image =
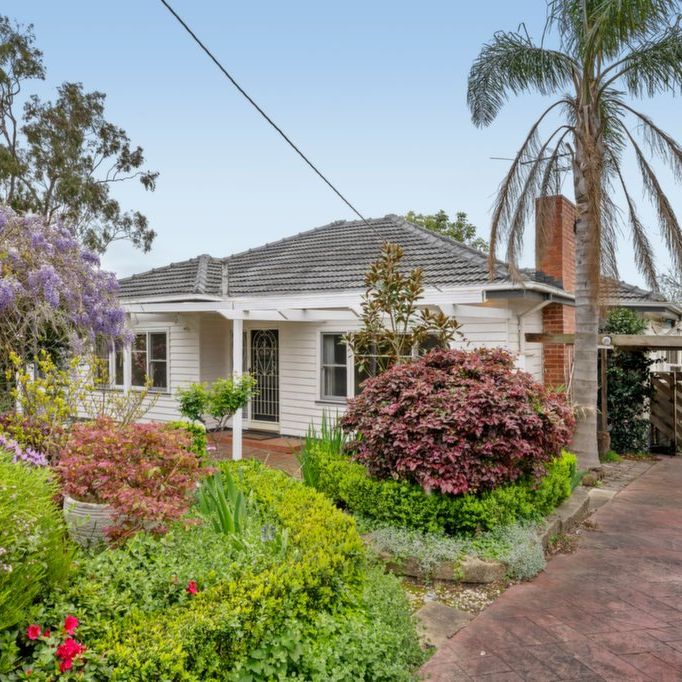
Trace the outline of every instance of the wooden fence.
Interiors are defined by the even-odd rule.
[[[650,410],[651,440],[652,447],[656,449],[664,449],[675,453],[682,450],[682,372],[653,372],[651,376],[652,389]]]

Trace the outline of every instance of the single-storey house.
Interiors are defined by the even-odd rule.
[[[367,221],[339,221],[224,258],[203,255],[119,280],[120,296],[135,334],[132,346],[110,354],[110,374],[113,387],[125,389],[143,385],[148,374],[160,398],[146,418],[168,421],[179,417],[175,391],[194,382],[205,382],[248,371],[256,378],[258,391],[242,415],[235,416],[234,428],[269,430],[285,435],[303,436],[311,423],[319,424],[323,413],[342,413],[346,402],[358,389],[353,357],[342,342],[343,334],[358,328],[365,273],[386,241],[402,245],[405,269],[422,268],[425,287],[422,303],[458,318],[464,338],[454,344],[465,347],[504,347],[514,354],[518,366],[552,385],[566,384],[571,350],[569,346],[525,342],[526,332],[567,333],[574,331],[574,207],[566,198],[560,196],[544,198],[551,210],[542,212],[550,222],[545,243],[536,245],[536,269],[525,272],[522,282],[513,282],[507,266],[499,261],[491,278],[485,254],[392,215]]]

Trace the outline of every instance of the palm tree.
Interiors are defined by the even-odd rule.
[[[657,289],[657,275],[650,241],[622,172],[623,153],[630,150],[636,160],[645,191],[655,207],[662,236],[677,271],[682,271],[682,231],[651,163],[651,156],[669,165],[678,181],[682,178],[682,147],[666,132],[633,106],[632,99],[682,91],[682,30],[679,24],[679,2],[672,0],[554,0],[548,3],[547,23],[541,41],[534,42],[523,27],[515,32],[499,32],[484,46],[469,72],[468,103],[474,123],[480,127],[489,126],[510,96],[530,92],[557,97],[533,123],[500,188],[493,211],[490,239],[491,268],[499,242],[505,240],[507,260],[518,278],[517,259],[523,240],[524,228],[538,197],[554,192],[560,172],[572,171],[576,209],[576,323],[573,394],[579,418],[574,443],[582,468],[599,466],[596,435],[597,345],[600,282],[603,276],[616,276],[616,232],[623,221],[631,234],[636,263],[651,288]],[[625,198],[622,214],[613,201],[614,191]],[[553,34],[558,36],[551,48],[547,43]]]

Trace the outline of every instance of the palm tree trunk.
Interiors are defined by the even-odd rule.
[[[574,164],[574,183],[576,207],[576,280],[575,299],[576,325],[573,379],[573,400],[575,405],[577,421],[573,444],[573,448],[578,458],[580,470],[586,470],[599,466],[597,439],[598,351],[598,334],[599,318],[598,295],[600,265],[599,252],[599,216],[595,214],[595,208],[599,203],[589,190],[589,172],[585,172],[587,163],[582,145],[576,144]]]

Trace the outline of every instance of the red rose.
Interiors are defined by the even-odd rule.
[[[41,627],[38,625],[33,624],[28,626],[26,633],[27,637],[31,640],[35,640],[39,638],[42,634]]]
[[[193,580],[190,580],[186,588],[186,591],[191,595],[195,595],[198,593],[198,589],[197,582]]]
[[[64,632],[68,634],[73,635],[79,624],[79,620],[75,617],[68,614],[64,622]]]

